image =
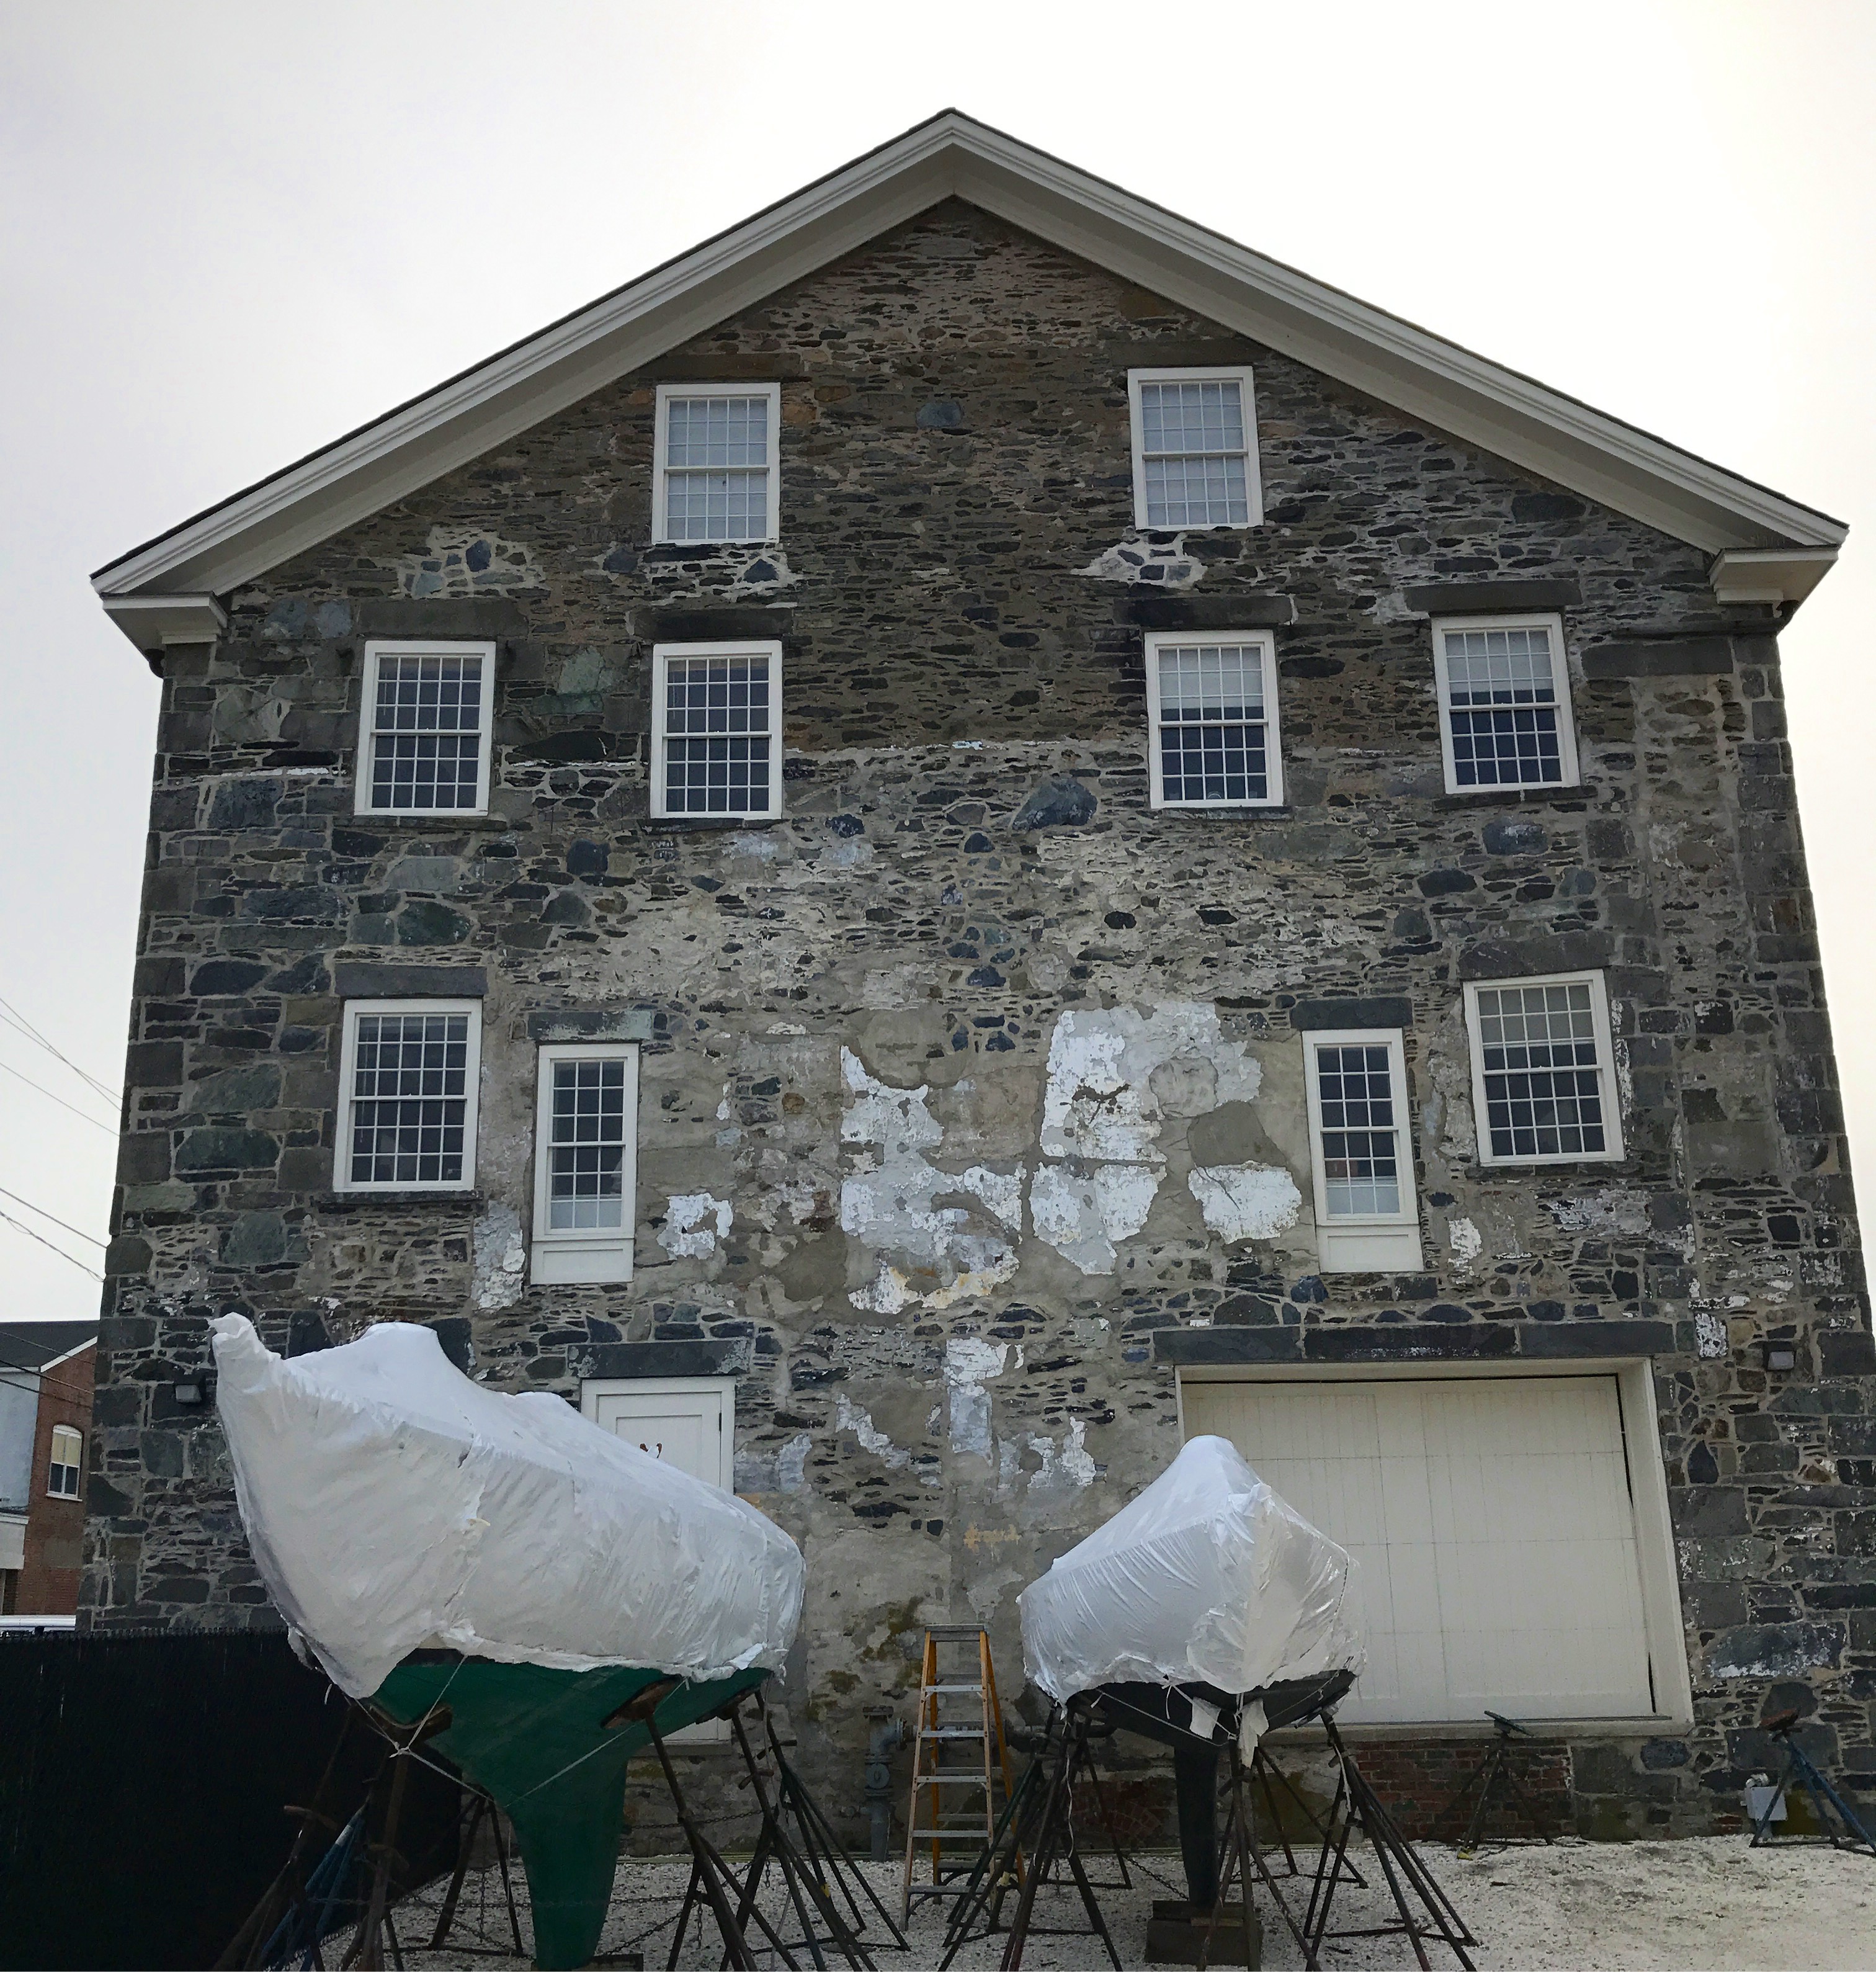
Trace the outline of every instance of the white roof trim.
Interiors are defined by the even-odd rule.
[[[159,652],[169,644],[214,642],[227,627],[227,614],[212,595],[139,594],[129,596],[106,596],[103,604],[107,613],[139,649],[146,653]]]
[[[1711,572],[1711,581],[1717,600],[1724,604],[1801,602],[1821,581],[1837,560],[1837,550],[1829,548],[1736,550],[1719,554]]]
[[[1082,172],[954,111],[947,111],[729,230],[109,564],[93,578],[100,596],[226,592],[512,438],[710,327],[950,196],[957,196],[1453,435],[1711,553],[1780,547],[1833,550],[1847,533],[1844,525]]]

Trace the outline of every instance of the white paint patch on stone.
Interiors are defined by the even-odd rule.
[[[1129,584],[1149,584],[1157,589],[1170,590],[1189,589],[1198,584],[1205,573],[1205,563],[1186,551],[1184,534],[1175,534],[1170,543],[1157,543],[1130,537],[1106,549],[1091,562],[1076,572],[1085,576]]]
[[[674,1259],[710,1258],[719,1240],[727,1236],[734,1219],[731,1203],[701,1193],[672,1196],[668,1200],[664,1223],[657,1236],[659,1245]]]
[[[1224,1037],[1215,1006],[1206,1003],[1166,1002],[1144,1014],[1130,1007],[1069,1010],[1060,1016],[1051,1038],[1041,1141],[1044,1154],[1129,1162],[1164,1161],[1157,1142],[1168,1105],[1196,1114],[1232,1101],[1254,1101],[1261,1082],[1261,1066],[1241,1043]]]
[[[948,1340],[945,1369],[948,1390],[951,1441],[954,1451],[988,1458],[991,1456],[990,1399],[984,1384],[1002,1374],[1008,1357],[1008,1345],[989,1344],[975,1337],[954,1337]]]
[[[1067,1165],[1047,1163],[1038,1169],[1029,1193],[1031,1216],[1036,1234],[1088,1275],[1111,1274],[1114,1269],[1117,1242],[1137,1233],[1146,1223],[1163,1174],[1155,1166],[1100,1163],[1084,1167],[1081,1176]]]
[[[774,862],[778,852],[775,839],[768,833],[751,831],[736,832],[731,836],[728,847],[731,855],[749,857],[761,862]]]
[[[696,557],[675,563],[663,563],[644,566],[641,573],[655,585],[660,602],[708,596],[734,598],[769,595],[798,583],[801,579],[790,570],[785,553],[778,547],[759,544],[752,547],[729,546],[700,550]]]
[[[518,1213],[512,1206],[495,1203],[478,1217],[475,1225],[471,1289],[476,1307],[488,1311],[514,1306],[520,1298],[525,1287],[527,1251]]]
[[[506,540],[484,531],[452,529],[439,526],[429,531],[426,551],[378,562],[396,574],[401,594],[413,598],[505,595],[546,586],[546,578],[531,547]]]
[[[895,1445],[888,1435],[874,1426],[869,1412],[853,1405],[843,1393],[837,1399],[836,1429],[852,1432],[862,1448],[879,1458],[890,1469],[900,1469],[909,1464],[910,1453]]]
[[[866,1311],[889,1316],[915,1303],[936,1311],[987,1294],[1014,1276],[1020,1260],[1013,1236],[1020,1233],[1024,1167],[1005,1174],[977,1164],[955,1174],[935,1167],[924,1154],[942,1142],[943,1128],[928,1111],[929,1089],[896,1089],[873,1078],[852,1051],[843,1047],[840,1062],[849,1099],[840,1128],[843,1143],[862,1147],[862,1159],[841,1184],[840,1221],[843,1232],[877,1255],[875,1278],[849,1295],[852,1304]],[[979,1201],[1005,1232],[974,1227],[971,1207],[936,1203],[939,1198],[961,1193]]]
[[[1617,1188],[1568,1198],[1546,1200],[1546,1206],[1561,1230],[1572,1232],[1587,1232],[1596,1235],[1645,1235],[1649,1230],[1647,1201],[1642,1195]]]
[[[803,1432],[786,1441],[778,1450],[776,1463],[778,1485],[783,1494],[798,1494],[807,1490],[804,1463],[813,1441],[810,1435]]]
[[[1698,1356],[1702,1360],[1711,1360],[1721,1359],[1727,1353],[1728,1340],[1726,1324],[1720,1317],[1710,1312],[1698,1312],[1695,1317]]]
[[[1470,1268],[1478,1259],[1483,1250],[1483,1238],[1472,1219],[1460,1216],[1448,1220],[1447,1229],[1448,1242],[1457,1268],[1462,1271]]]
[[[863,868],[875,860],[876,852],[872,843],[863,835],[836,841],[823,852],[821,860],[823,866],[833,870],[850,870]]]
[[[1282,1167],[1246,1164],[1194,1167],[1189,1177],[1189,1188],[1200,1205],[1206,1225],[1228,1245],[1245,1240],[1271,1240],[1296,1223],[1302,1207],[1300,1192],[1291,1174]]]

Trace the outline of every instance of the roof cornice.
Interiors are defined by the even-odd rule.
[[[1780,548],[1835,553],[1845,525],[952,111],[945,112],[753,217],[104,566],[93,580],[106,602],[140,594],[221,594],[501,444],[714,325],[954,194],[1436,427],[1714,554]]]

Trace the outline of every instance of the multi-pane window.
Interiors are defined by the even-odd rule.
[[[82,1437],[77,1428],[65,1425],[54,1425],[51,1432],[47,1492],[60,1498],[74,1499],[79,1497],[82,1459]]]
[[[764,643],[655,646],[654,668],[652,813],[660,816],[765,817],[779,815],[781,805],[781,645]]]
[[[1436,622],[1434,635],[1448,790],[1571,785],[1579,777],[1560,617]]]
[[[462,814],[484,812],[487,808],[494,651],[493,644],[439,645],[374,642],[367,646],[355,807],[360,813]]]
[[[1283,801],[1277,730],[1274,642],[1268,632],[1227,632],[1203,638],[1170,634],[1150,634],[1146,640],[1150,756],[1150,797],[1152,806],[1276,805]]]
[[[1145,527],[1174,529],[1251,526],[1261,520],[1252,375],[1248,367],[1212,372],[1144,370],[1130,371],[1137,524]]]
[[[478,1002],[440,1001],[356,1001],[347,1004],[335,1184],[340,1190],[464,1190],[473,1186],[480,1019]]]
[[[778,537],[778,466],[779,387],[761,386],[660,387],[657,394],[654,538],[661,541],[709,543],[772,540]]]
[[[1618,1160],[1623,1154],[1605,989],[1600,974],[1585,973],[1549,979],[1470,985],[1466,988],[1481,1161],[1489,1164]]]
[[[1398,1029],[1307,1032],[1303,1038],[1320,1264],[1329,1271],[1388,1271],[1418,1268],[1421,1255],[1409,1135],[1403,1037]]]
[[[533,1277],[537,1282],[602,1282],[630,1278],[633,1232],[637,1101],[637,1048],[625,1043],[583,1043],[543,1046],[540,1050],[537,1094]]]

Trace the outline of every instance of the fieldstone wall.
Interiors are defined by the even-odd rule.
[[[1756,1720],[1795,1697],[1823,1763],[1853,1781],[1876,1774],[1876,1370],[1768,610],[1716,607],[1698,552],[1462,446],[956,204],[944,206],[237,593],[223,642],[168,657],[90,1499],[86,1621],[234,1625],[276,1621],[241,1539],[223,1440],[174,1386],[206,1361],[206,1317],[242,1308],[277,1348],[317,1347],[387,1317],[429,1322],[477,1377],[576,1396],[582,1377],[696,1370],[737,1374],[737,1483],[804,1545],[810,1599],[787,1690],[808,1767],[856,1802],[869,1704],[912,1690],[926,1620],[987,1622],[1010,1697],[1020,1689],[1015,1593],[1164,1465],[1176,1448],[1178,1364],[1653,1357],[1698,1722],[1687,1739],[1574,1747],[1578,1814],[1600,1830],[1711,1827],[1768,1755]],[[465,1198],[337,1197],[331,1183],[341,999],[443,984],[485,1005],[478,1190]],[[1493,1173],[1477,1163],[1460,988],[1466,979],[1598,966],[1611,994],[1629,1154],[1621,1165]],[[537,1037],[599,1009],[643,1033],[637,1277],[626,1289],[533,1288],[525,1275]],[[1364,1020],[1405,1028],[1426,1270],[1405,1278],[1321,1275],[1316,1255],[1299,1031]],[[365,638],[435,634],[494,638],[500,646],[492,812],[469,824],[354,817],[351,777]],[[1444,794],[1427,618],[1450,607],[1563,610],[1584,785],[1526,797]],[[1277,625],[1288,807],[1253,815],[1148,810],[1142,650],[1146,629]],[[785,819],[728,828],[648,819],[648,669],[654,642],[759,634],[785,648]],[[1254,363],[1268,521],[1251,532],[1142,537],[1132,526],[1125,372],[1130,364]],[[712,553],[648,543],[654,383],[780,379],[782,542]],[[1768,1376],[1758,1344],[1793,1340],[1797,1372]]]

